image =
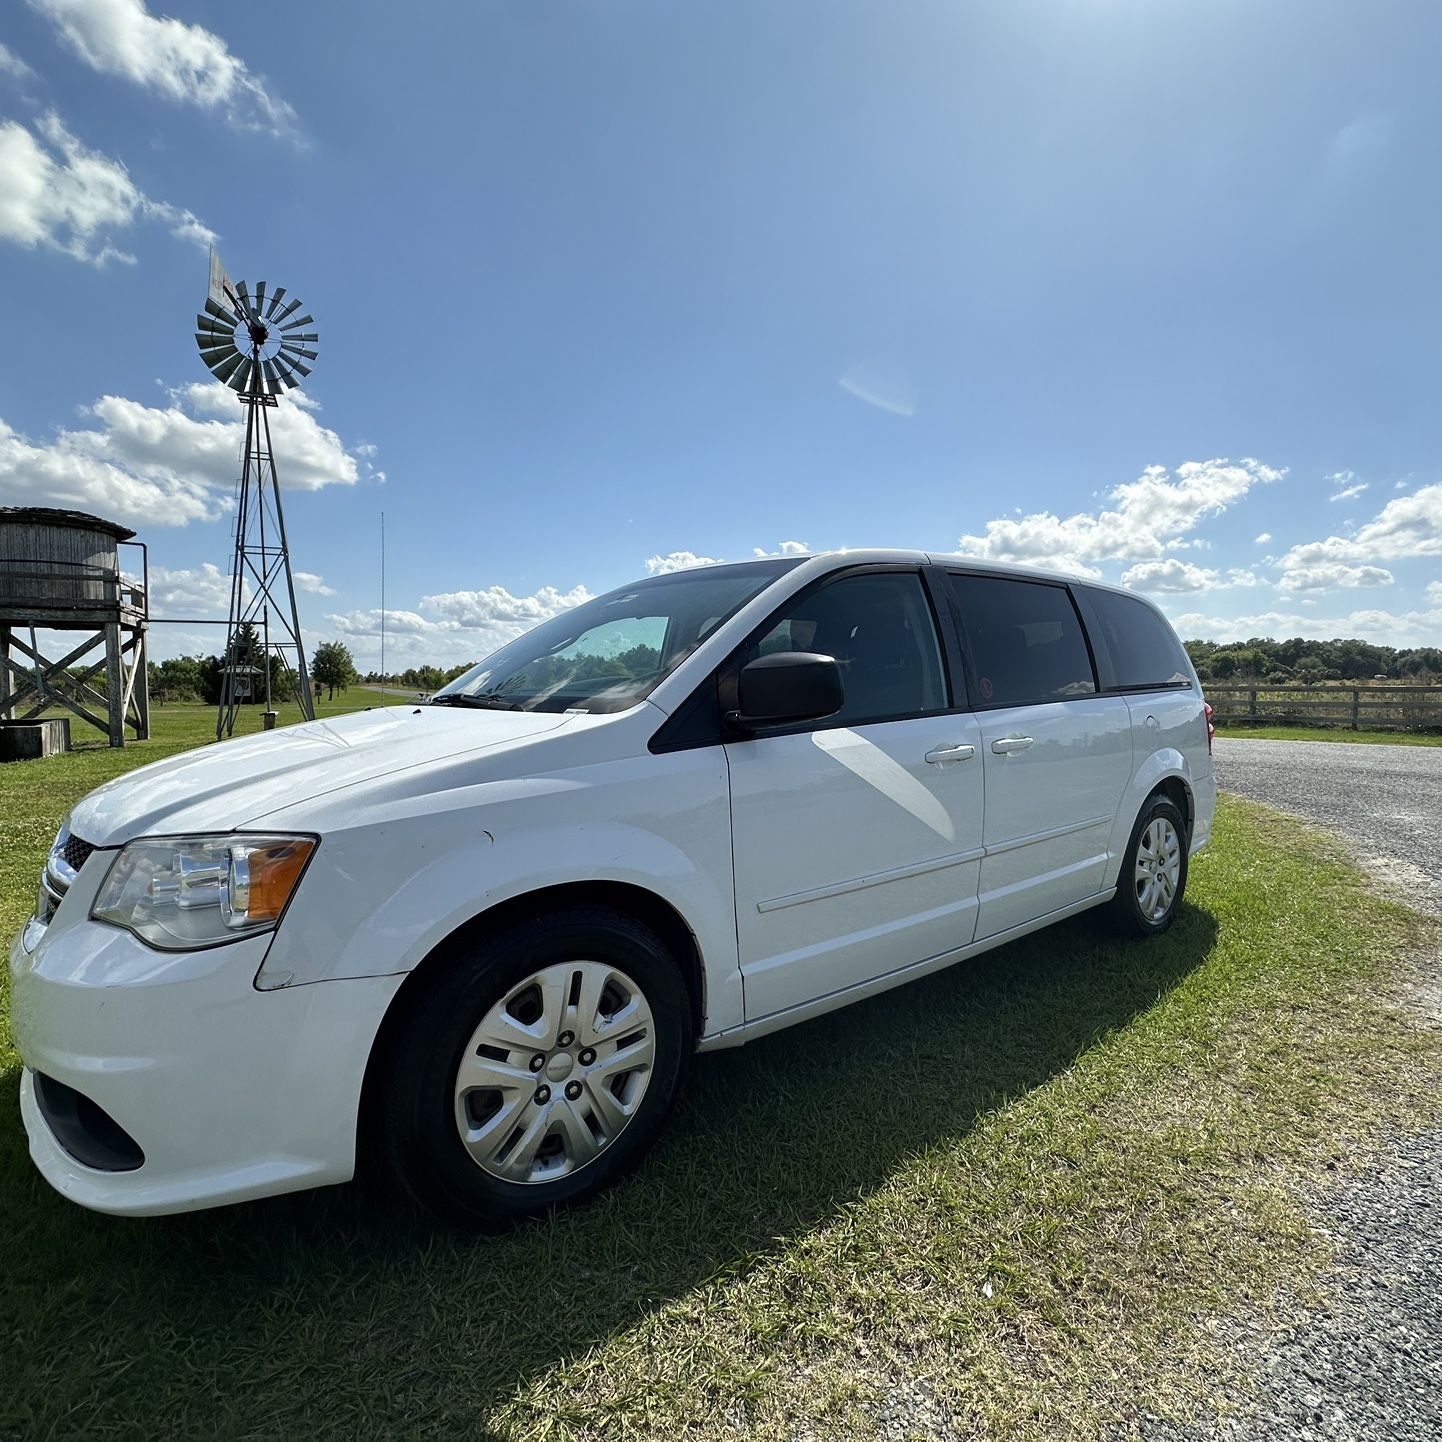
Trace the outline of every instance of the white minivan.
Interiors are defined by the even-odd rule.
[[[484,1229],[595,1193],[634,1166],[661,1130],[691,1052],[737,1045],[912,979],[1099,904],[1138,937],[1165,930],[1183,897],[1189,856],[1209,839],[1215,800],[1208,711],[1188,657],[1162,614],[1139,596],[1080,579],[917,552],[867,551],[712,566],[649,578],[567,610],[493,654],[422,704],[373,709],[205,748],[131,772],[76,805],[47,859],[36,912],[12,948],[12,1010],[30,1152],[45,1178],[74,1202],[112,1213],[161,1215],[351,1179],[360,1154],[376,1160],[414,1200],[448,1222]]]

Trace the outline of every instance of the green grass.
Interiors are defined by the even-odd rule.
[[[1228,798],[1212,849],[1195,860],[1187,907],[1170,933],[1148,944],[1115,943],[1084,918],[740,1051],[698,1058],[673,1126],[636,1178],[595,1204],[492,1240],[438,1233],[351,1188],[178,1218],[126,1222],[85,1213],[56,1198],[29,1168],[14,1090],[19,1066],[0,1022],[0,1308],[5,1344],[0,1436],[672,1438],[875,1436],[887,1398],[908,1397],[918,1435],[952,1426],[969,1437],[1096,1438],[1144,1408],[1182,1416],[1203,1405],[1233,1362],[1207,1323],[1234,1310],[1264,1319],[1279,1286],[1304,1295],[1326,1268],[1327,1246],[1309,1227],[1303,1196],[1366,1155],[1381,1133],[1436,1118],[1442,1040],[1391,1003],[1408,953],[1437,942],[1415,917],[1378,898],[1327,843],[1268,813]],[[71,797],[121,760],[106,753],[1,771],[5,923],[18,926],[50,835]],[[157,748],[183,740],[167,716]]]
[[[1382,730],[1363,730],[1353,731],[1349,729],[1293,726],[1263,726],[1233,725],[1217,722],[1217,734],[1229,738],[1243,738],[1281,740],[1303,740],[1368,744],[1381,744],[1442,746],[1442,733],[1430,734]]]

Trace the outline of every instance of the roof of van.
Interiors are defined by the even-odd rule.
[[[879,564],[945,565],[986,573],[1087,585],[1142,600],[1154,606],[1154,602],[1144,593],[1073,571],[1017,564],[968,555],[896,548],[858,548],[807,553],[793,557],[756,557],[755,561],[791,559],[795,561],[795,571],[805,567],[814,574],[838,562],[854,565]],[[715,567],[748,563],[712,562]],[[699,570],[709,567],[687,568]]]

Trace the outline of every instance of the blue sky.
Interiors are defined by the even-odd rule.
[[[576,598],[692,557],[736,559],[783,546],[905,545],[1064,565],[1154,593],[1187,635],[1356,634],[1399,644],[1442,643],[1442,86],[1442,9],[1429,0],[1364,7],[1320,0],[1033,3],[434,3],[225,7],[186,0],[10,0],[0,19],[0,502],[75,504],[129,522],[150,545],[158,614],[213,615],[224,588],[240,406],[211,387],[190,339],[213,232],[232,277],[286,284],[317,317],[321,357],[299,403],[282,401],[276,446],[309,637],[343,637],[363,666],[375,663],[379,512],[386,511],[391,659],[464,661]],[[216,648],[216,634],[157,627],[155,652]]]

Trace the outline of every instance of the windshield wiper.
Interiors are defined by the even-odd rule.
[[[480,693],[474,694],[453,693],[433,697],[428,705],[451,705],[484,709],[501,709],[513,711],[520,711],[524,709],[520,704],[509,700],[495,693]]]

